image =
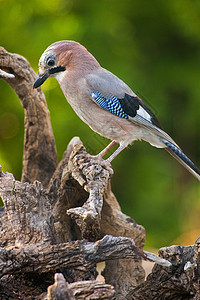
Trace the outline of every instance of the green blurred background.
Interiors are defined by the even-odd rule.
[[[5,47],[8,51],[18,53],[26,57],[36,72],[38,72],[38,60],[44,50],[52,43],[59,40],[68,39],[80,42],[95,56],[102,66],[108,69],[126,82],[141,97],[157,116],[165,130],[171,135],[189,157],[200,167],[200,30],[200,1],[183,0],[151,1],[139,0],[103,0],[99,1],[89,0],[17,0],[0,0],[0,45]],[[113,161],[114,175],[112,179],[112,188],[121,206],[123,211],[145,227],[147,233],[146,248],[166,246],[174,243],[187,244],[193,243],[199,235],[200,229],[200,186],[197,180],[172,158],[166,151],[154,148],[144,142],[137,142],[125,150]],[[51,119],[57,146],[58,156],[60,160],[68,143],[73,136],[79,136],[91,154],[95,154],[108,144],[107,140],[92,132],[75,114],[65,99],[55,79],[49,79],[43,86],[51,115]],[[23,139],[23,110],[17,97],[13,91],[2,79],[0,85],[1,104],[0,109],[0,161],[4,171],[12,172],[16,178],[20,180],[22,165]]]

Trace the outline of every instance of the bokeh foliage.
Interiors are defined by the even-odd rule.
[[[200,168],[200,27],[200,0],[169,0],[165,1],[155,0],[150,1],[144,0],[103,0],[99,1],[89,0],[17,0],[0,0],[0,44],[9,51],[19,53],[27,58],[37,73],[39,57],[48,45],[57,40],[70,39],[78,41],[87,47],[103,66],[113,72],[131,86],[136,93],[145,101],[158,117],[165,130],[169,133]],[[134,218],[138,223],[144,225],[147,231],[147,246],[158,247],[173,243],[174,239],[188,231],[195,229],[192,242],[198,237],[198,230],[200,226],[200,185],[188,172],[163,150],[156,149],[143,142],[137,142],[119,155],[112,163],[115,173],[112,179],[112,188],[120,203],[123,211]],[[67,103],[55,79],[49,79],[43,86],[51,114],[51,118],[57,146],[58,156],[60,160],[70,139],[75,135],[80,137],[90,152],[94,154],[102,149],[109,141],[94,133],[84,124],[78,118]],[[23,110],[16,95],[5,82],[0,81],[0,93],[1,97],[0,114],[0,161],[4,171],[12,172],[16,178],[20,179],[22,164],[23,140]]]

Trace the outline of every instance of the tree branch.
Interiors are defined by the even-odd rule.
[[[41,88],[34,90],[33,85],[36,75],[35,73],[26,59],[20,55],[7,52],[3,47],[0,47],[0,61],[1,77],[14,89],[18,96],[24,109],[25,113],[24,126],[25,124],[24,147],[22,179],[23,182],[32,182],[37,179],[45,186],[47,185],[57,165],[57,157],[55,143],[52,129],[50,121],[50,117],[45,98]]]
[[[151,273],[148,277],[146,281],[135,288],[128,294],[128,299],[139,300],[149,299],[150,300],[154,300],[167,299],[200,299],[199,276],[200,272],[200,237],[193,246],[188,246],[184,247],[178,246],[173,246],[161,248],[159,251],[159,255],[166,260],[171,261],[173,267],[169,268],[164,268],[158,265],[155,265]]]
[[[172,265],[168,261],[153,254],[136,247],[134,241],[129,238],[121,237],[105,236],[104,238],[96,242],[88,242],[83,240],[54,245],[41,245],[35,244],[31,245],[5,248],[0,248],[0,262],[1,276],[9,274],[27,273],[32,272],[44,273],[45,272],[54,271],[60,267],[64,268],[77,269],[84,271],[88,270],[95,266],[99,262],[107,260],[111,260],[128,258],[135,259],[142,257],[143,259],[156,262],[163,266],[169,267]]]

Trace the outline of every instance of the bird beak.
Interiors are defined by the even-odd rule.
[[[41,86],[48,78],[50,75],[50,73],[48,69],[44,74],[40,76],[40,75],[37,76],[33,86],[33,88],[37,88]]]
[[[46,70],[44,74],[40,76],[40,75],[37,76],[33,86],[33,88],[37,88],[41,86],[48,78],[49,76],[59,72],[62,72],[66,70],[66,68],[62,66],[59,66]]]

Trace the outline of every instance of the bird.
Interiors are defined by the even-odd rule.
[[[33,88],[38,88],[50,77],[54,77],[58,82],[68,102],[80,119],[88,125],[92,130],[105,137],[111,140],[111,143],[96,156],[102,159],[105,155],[116,143],[120,146],[104,161],[108,164],[124,149],[130,144],[137,140],[143,140],[158,148],[164,148],[191,173],[200,181],[200,171],[196,165],[185,155],[181,149],[168,134],[164,131],[155,115],[143,101],[132,91],[130,87],[115,75],[106,69],[102,67],[96,59],[84,46],[77,42],[69,40],[62,40],[52,44],[44,51],[39,60],[39,71],[34,83]]]

